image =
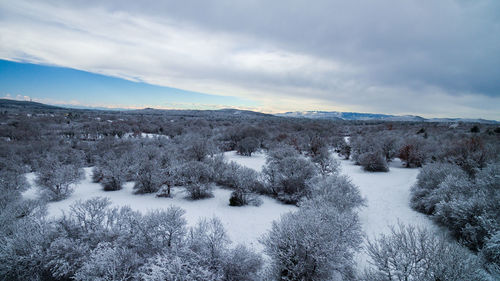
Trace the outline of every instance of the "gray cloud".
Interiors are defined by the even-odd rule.
[[[225,0],[203,1],[186,0],[182,1],[72,1],[29,2],[21,0],[0,4],[0,56],[11,59],[16,58],[65,66],[158,84],[217,94],[241,96],[262,102],[264,110],[326,109],[357,110],[392,113],[411,113],[429,115],[459,115],[500,119],[500,35],[500,1],[411,0],[349,1],[229,1]]]

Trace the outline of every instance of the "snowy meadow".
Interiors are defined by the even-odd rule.
[[[315,120],[276,117],[249,112],[213,111],[146,111],[128,112],[80,111],[32,112],[28,115],[16,110],[3,113],[1,153],[1,213],[0,280],[395,280],[494,280],[498,277],[499,243],[499,131],[493,125],[374,121],[370,122]]]

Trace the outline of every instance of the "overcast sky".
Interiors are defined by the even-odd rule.
[[[268,112],[278,112],[302,110],[328,110],[420,115],[426,117],[477,117],[500,120],[500,1],[446,0],[309,1],[281,0],[149,1],[124,0],[110,1],[52,1],[0,0],[0,59],[64,67],[155,85],[184,90],[182,102],[196,104],[200,93],[214,97],[214,106],[236,106]],[[127,92],[126,103],[97,97],[93,104],[130,106],[143,105],[139,97],[150,94],[145,90],[137,93]],[[5,81],[0,86],[0,95],[31,95],[42,100],[45,94],[34,92],[26,93]],[[82,92],[75,93],[67,92],[66,96],[58,98],[58,102],[91,103]],[[147,106],[162,107],[169,102],[170,96],[156,95]],[[225,96],[233,102],[226,105],[220,96]]]

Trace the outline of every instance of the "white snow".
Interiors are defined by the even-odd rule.
[[[240,155],[235,151],[224,152],[224,159],[228,161],[228,162],[233,161],[242,166],[250,168],[260,172],[265,164],[266,160],[266,154],[262,152],[258,152],[252,153],[252,156],[244,156]]]
[[[425,227],[431,230],[437,229],[430,219],[424,215],[413,210],[409,205],[410,195],[410,188],[415,182],[420,169],[414,169],[404,168],[400,160],[396,159],[390,163],[390,171],[386,173],[382,172],[366,172],[359,166],[354,165],[353,161],[338,158],[341,164],[341,173],[348,175],[354,184],[358,186],[362,195],[367,201],[367,206],[361,209],[359,213],[360,221],[367,238],[372,239],[381,234],[389,234],[390,230],[389,226],[398,224],[399,222],[416,226]],[[366,253],[360,252],[356,258],[358,264],[358,268],[361,272],[368,264],[368,257]]]
[[[174,198],[159,198],[152,194],[138,195],[133,193],[133,182],[127,182],[122,190],[109,192],[103,191],[101,184],[91,183],[91,168],[85,168],[86,178],[76,185],[74,192],[69,198],[58,202],[52,202],[48,204],[48,213],[50,217],[58,217],[69,210],[70,206],[78,200],[86,200],[96,196],[107,197],[111,200],[113,206],[129,206],[135,210],[145,213],[149,210],[160,209],[165,209],[172,205],[180,207],[186,211],[185,217],[189,226],[193,226],[203,217],[210,218],[214,216],[219,217],[224,225],[233,244],[243,243],[261,252],[263,248],[258,239],[270,229],[273,220],[278,219],[281,214],[297,209],[295,206],[285,205],[269,197],[261,196],[263,203],[260,207],[253,206],[233,207],[229,206],[230,190],[219,188],[214,189],[214,197],[195,201],[187,199],[182,187],[173,188],[172,194]],[[24,198],[37,198],[36,188],[32,188],[24,193]],[[31,172],[27,177],[32,184],[35,176]]]
[[[141,132],[140,135],[132,133],[125,133],[123,137],[126,138],[134,138],[138,137],[145,138],[152,138],[150,139],[157,138],[164,138],[168,139],[169,137],[169,136],[158,134],[149,133],[145,133]]]
[[[231,190],[219,188],[214,189],[214,198],[192,201],[185,198],[183,188],[173,188],[173,198],[157,198],[154,194],[142,195],[133,194],[133,183],[128,182],[121,191],[103,192],[101,185],[90,182],[91,168],[85,168],[86,179],[77,184],[74,192],[68,199],[48,204],[48,211],[50,216],[60,216],[63,211],[69,210],[69,206],[77,200],[84,200],[97,196],[109,197],[113,206],[120,206],[129,205],[132,209],[144,212],[154,209],[167,208],[173,204],[186,210],[185,218],[190,226],[195,225],[200,218],[216,216],[221,219],[231,239],[235,244],[244,243],[261,252],[262,246],[257,240],[270,229],[272,221],[279,218],[281,214],[298,209],[296,207],[282,204],[275,200],[268,197],[262,196],[263,204],[259,206],[232,207],[228,205]],[[390,171],[386,173],[381,172],[377,173],[365,172],[351,161],[338,158],[341,164],[341,173],[348,175],[354,184],[360,188],[361,193],[367,200],[367,206],[361,209],[359,214],[362,226],[368,238],[373,238],[380,234],[390,232],[389,225],[395,225],[399,221],[403,223],[426,227],[432,230],[437,229],[427,217],[411,209],[409,205],[410,188],[416,180],[420,169],[410,169],[402,167],[401,162],[397,159],[390,164]],[[235,151],[224,152],[224,158],[229,161],[234,161],[241,165],[260,171],[265,164],[265,153],[255,153],[250,157],[238,155]],[[367,265],[368,256],[362,252],[356,256],[359,270],[363,270]],[[24,198],[36,198],[37,194],[34,187],[24,193]],[[28,181],[33,184],[34,174],[27,174]]]

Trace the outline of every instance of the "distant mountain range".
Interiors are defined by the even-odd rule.
[[[8,99],[0,99],[0,108],[17,109],[24,109],[45,110],[57,110],[64,109],[64,108],[56,106],[49,105],[41,103],[29,101],[24,101]]]
[[[215,117],[230,116],[238,118],[253,118],[277,116],[283,117],[319,119],[338,120],[357,120],[366,121],[370,120],[379,121],[399,121],[422,122],[472,122],[479,123],[500,124],[500,122],[494,120],[455,118],[433,118],[427,119],[419,116],[411,115],[395,115],[349,112],[323,111],[302,111],[281,113],[272,115],[259,112],[235,109],[205,110],[173,110],[146,108],[137,110],[98,108],[67,106],[56,106],[30,101],[23,101],[7,99],[0,99],[0,108],[6,109],[29,110],[34,110],[38,111],[43,110],[88,110],[111,111],[126,111],[131,113],[144,114],[160,114],[186,116],[200,116]]]
[[[325,111],[297,111],[295,112],[290,112],[275,114],[277,116],[284,117],[303,118],[318,119],[341,120],[358,120],[365,121],[369,120],[388,121],[402,121],[425,122],[468,122],[485,123],[498,124],[499,122],[494,120],[476,119],[454,118],[431,118],[429,119],[413,115],[393,115],[381,114],[365,113],[347,112]]]

